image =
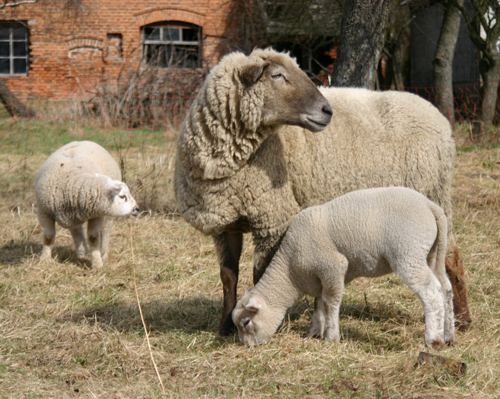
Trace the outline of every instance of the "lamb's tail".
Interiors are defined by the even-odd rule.
[[[436,240],[431,250],[431,254],[435,252],[436,254],[436,262],[433,270],[435,274],[446,274],[445,263],[447,248],[448,226],[447,217],[442,208],[437,205],[431,201],[429,201],[429,207],[433,214],[436,220],[437,229],[438,231]]]

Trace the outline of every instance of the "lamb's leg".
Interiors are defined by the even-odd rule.
[[[395,270],[400,277],[419,298],[423,306],[425,315],[425,343],[429,346],[435,349],[441,349],[444,345],[444,312],[443,290],[440,283],[425,261],[420,262],[407,263],[396,265]]]
[[[106,263],[108,257],[109,251],[110,234],[114,219],[113,217],[107,216],[104,222],[102,227],[101,238],[101,254],[103,263]]]
[[[243,237],[243,233],[231,233],[225,232],[220,235],[213,237],[220,266],[220,274],[223,287],[224,302],[223,307],[223,315],[217,333],[222,336],[226,336],[235,332],[236,328],[232,319],[231,313],[235,306],[237,301],[237,289],[239,269],[239,261],[242,249]]]
[[[56,232],[55,227],[55,220],[50,216],[38,213],[39,224],[43,227],[43,247],[41,257],[40,259],[42,260],[51,259],[51,249],[55,241]]]
[[[330,252],[327,259],[326,257],[317,268],[320,270],[319,277],[322,284],[322,289],[321,298],[324,304],[325,312],[325,329],[323,337],[327,341],[340,341],[339,313],[343,292],[345,275],[348,268],[348,260],[341,254],[337,252]]]
[[[83,226],[84,225],[80,225],[80,226],[74,228],[70,230],[75,246],[77,254],[79,258],[83,257],[89,250],[86,242],[85,237]]]
[[[88,220],[87,233],[90,250],[91,260],[93,268],[101,268],[103,265],[100,248],[100,236],[102,228],[104,221],[105,217],[100,217],[92,219]]]
[[[309,337],[322,338],[324,334],[325,328],[325,306],[323,301],[321,297],[316,297],[314,304],[314,311],[310,326],[307,335]]]

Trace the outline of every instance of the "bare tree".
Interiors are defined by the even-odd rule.
[[[461,19],[461,13],[457,6],[462,8],[465,0],[451,0],[445,2],[445,13],[436,50],[435,56],[433,60],[433,79],[436,96],[436,103],[438,107],[443,114],[450,122],[453,126],[455,120],[454,116],[453,79],[453,59],[459,31]]]
[[[497,99],[497,95],[500,78],[500,51],[499,47],[500,33],[500,2],[497,0],[469,0],[473,6],[475,11],[473,15],[469,16],[464,6],[458,5],[458,0],[454,0],[456,7],[460,9],[467,22],[467,31],[472,41],[481,52],[481,58],[479,67],[483,85],[482,89],[482,104],[479,118],[482,123],[482,130],[490,127],[493,121]],[[484,35],[480,34],[483,30]]]
[[[340,40],[333,76],[333,86],[347,86],[375,88],[377,79],[377,66],[380,59],[384,43],[388,18],[392,3],[392,0],[345,0]]]
[[[0,103],[2,103],[6,109],[8,113],[12,116],[16,116],[24,118],[30,118],[35,116],[35,112],[30,109],[17,99],[17,98],[10,90],[4,82],[0,79]],[[15,7],[26,4],[34,4],[39,0],[21,0],[17,1],[13,0],[3,0],[0,4],[0,10],[4,9],[8,7]]]
[[[33,4],[37,2],[39,0],[17,0],[19,1],[13,0],[2,0],[0,3],[0,9],[4,9],[8,7],[16,7],[20,5],[29,4]]]

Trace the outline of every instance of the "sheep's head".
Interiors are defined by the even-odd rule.
[[[249,345],[264,344],[268,342],[271,336],[278,328],[281,323],[283,316],[273,310],[261,299],[251,294],[249,289],[237,304],[232,313],[232,317],[235,324],[237,326],[239,338],[241,343]]]
[[[286,54],[268,50],[255,50],[247,59],[246,63],[240,69],[240,79],[246,89],[241,101],[241,113],[242,121],[249,125],[258,123],[263,126],[284,125],[297,125],[314,132],[323,131],[331,121],[333,111],[331,105],[314,84],[298,66],[294,60]],[[256,105],[260,114],[257,122],[255,117]]]
[[[96,174],[97,177],[106,178],[106,186],[104,192],[110,202],[110,212],[109,216],[139,216],[140,210],[134,198],[133,198],[127,185],[121,181],[115,180],[103,175]]]

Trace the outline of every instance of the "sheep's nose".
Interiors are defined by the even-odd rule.
[[[140,212],[141,212],[138,206],[134,206],[134,207],[131,212],[131,215],[135,217],[139,216]]]
[[[328,102],[323,106],[322,111],[322,112],[332,117],[333,113],[333,110],[329,102]]]

